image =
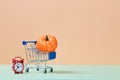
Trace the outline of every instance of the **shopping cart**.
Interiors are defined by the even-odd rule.
[[[35,68],[38,72],[40,70],[38,69],[43,69],[45,74],[46,72],[47,74],[47,69],[50,69],[50,72],[53,72],[53,68],[49,66],[46,65],[46,64],[48,60],[52,60],[56,58],[56,52],[51,52],[49,53],[37,50],[36,45],[36,41],[23,41],[22,43],[25,48],[26,57],[27,63],[25,65],[25,72],[29,72],[30,67],[31,68]],[[33,66],[28,65],[30,66],[27,65],[30,64],[31,64],[32,63],[36,64]],[[41,62],[41,66],[40,64]]]

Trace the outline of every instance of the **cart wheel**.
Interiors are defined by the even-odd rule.
[[[26,68],[25,72],[29,72],[29,68]]]
[[[53,72],[53,68],[52,69],[51,67],[50,72]]]
[[[45,68],[44,73],[47,73],[47,69],[46,70]]]
[[[37,71],[39,71],[39,68],[37,68]]]

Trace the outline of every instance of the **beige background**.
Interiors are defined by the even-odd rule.
[[[40,36],[44,34],[50,34],[55,35],[58,40],[59,44],[59,45],[56,51],[57,53],[57,59],[49,63],[56,64],[120,64],[120,0],[0,0],[0,64],[11,64],[11,59],[15,57],[16,56],[21,56],[25,59],[25,55],[24,48],[21,43],[22,40],[34,40],[38,38]]]

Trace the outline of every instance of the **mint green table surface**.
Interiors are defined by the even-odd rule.
[[[54,70],[51,74],[48,70],[48,73],[44,74],[43,71],[44,70],[37,71],[34,69],[30,69],[30,72],[26,73],[24,71],[24,74],[14,74],[11,67],[13,65],[0,65],[0,80],[120,80],[120,66],[118,65],[119,66],[109,65],[51,65],[53,68]]]

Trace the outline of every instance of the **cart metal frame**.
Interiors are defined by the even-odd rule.
[[[48,53],[49,52],[39,51],[36,47],[36,41],[22,41],[22,43],[25,49],[27,63],[25,65],[25,72],[29,72],[30,67],[31,68],[35,68],[38,72],[40,70],[38,69],[43,69],[45,74],[46,72],[47,74],[47,69],[50,69],[50,72],[53,72],[53,67],[51,67],[47,65],[47,61],[52,60],[56,58],[56,52],[52,52]],[[33,63],[35,64],[35,67],[31,66],[27,66],[32,63]],[[42,65],[40,65],[40,63],[45,63]]]

